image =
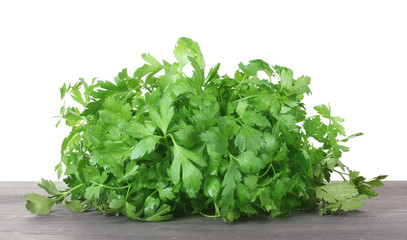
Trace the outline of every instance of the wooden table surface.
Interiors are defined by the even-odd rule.
[[[228,223],[220,219],[211,219],[200,216],[187,216],[164,222],[150,223],[133,221],[121,216],[106,217],[99,212],[92,210],[82,213],[74,213],[60,205],[54,206],[49,216],[37,216],[25,210],[25,200],[23,195],[29,192],[36,192],[44,195],[45,192],[38,188],[35,182],[0,182],[0,239],[39,239],[43,240],[54,239],[150,239],[154,240],[165,239],[175,240],[184,239],[192,240],[201,239],[236,239],[315,239],[328,240],[333,239],[354,240],[373,240],[378,239],[383,240],[400,239],[407,240],[407,181],[387,181],[385,186],[378,189],[379,197],[366,200],[366,204],[359,210],[335,216],[318,216],[317,210],[310,212],[300,212],[294,213],[285,218],[276,218],[269,221],[267,216],[263,216],[242,220],[236,223]]]

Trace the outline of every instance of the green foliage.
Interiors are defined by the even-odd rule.
[[[149,54],[141,55],[146,62],[130,77],[125,69],[114,78],[114,82],[93,80],[89,84],[81,78],[75,85],[64,84],[60,90],[62,100],[70,96],[78,106],[65,106],[64,101],[60,113],[61,120],[72,129],[61,145],[61,161],[55,168],[59,177],[63,176],[68,188],[62,191],[58,190],[52,181],[42,179],[39,186],[51,196],[47,197],[32,193],[26,195],[28,210],[39,215],[47,215],[54,204],[63,204],[73,212],[84,212],[91,206],[105,214],[122,214],[131,219],[145,221],[163,221],[180,214],[199,214],[234,221],[243,216],[266,213],[271,217],[284,216],[297,209],[309,209],[321,204],[321,214],[328,213],[334,214],[360,208],[364,203],[363,198],[377,196],[373,188],[383,185],[384,175],[368,181],[357,172],[349,170],[340,160],[341,155],[350,149],[342,144],[362,133],[346,136],[342,118],[333,116],[329,105],[316,106],[317,115],[306,117],[306,109],[301,100],[310,93],[310,79],[307,75],[296,78],[290,69],[270,64],[258,59],[250,61],[247,65],[240,63],[233,77],[218,74],[220,63],[213,67],[206,73],[204,60],[199,45],[190,39],[181,37],[173,51],[177,62],[171,64],[165,60],[161,63]],[[338,172],[345,180],[340,183],[329,183],[332,172]],[[187,64],[191,64],[193,71],[192,76],[187,76],[182,70]],[[261,79],[259,72],[264,72],[268,79]]]

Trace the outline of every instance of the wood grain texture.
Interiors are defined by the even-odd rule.
[[[346,240],[407,239],[407,181],[394,182],[387,181],[385,186],[378,189],[379,197],[366,200],[366,204],[358,211],[351,212],[335,216],[318,216],[317,210],[310,212],[296,212],[285,218],[276,218],[269,221],[267,216],[261,216],[242,220],[236,223],[226,223],[219,219],[214,220],[200,216],[190,216],[178,218],[166,222],[154,223],[139,222],[130,220],[122,216],[116,217],[107,217],[96,211],[90,211],[82,213],[74,213],[60,205],[54,207],[49,216],[37,216],[25,210],[25,200],[23,195],[30,192],[45,193],[37,187],[36,182],[0,182],[0,239],[45,239],[95,239],[100,240],[109,239],[149,239],[153,240],[166,239],[174,240],[187,239],[195,240],[200,239],[220,239],[224,240],[253,239],[310,239],[319,240],[342,239]],[[57,184],[62,187],[61,183]]]

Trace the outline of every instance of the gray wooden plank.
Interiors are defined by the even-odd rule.
[[[61,206],[55,206],[49,216],[37,216],[25,210],[25,203],[24,194],[30,192],[42,193],[35,182],[0,182],[0,239],[105,239],[226,239],[316,239],[344,239],[348,240],[357,239],[407,239],[407,182],[387,181],[386,186],[378,189],[379,197],[367,200],[361,210],[342,214],[338,216],[318,216],[317,211],[303,212],[296,212],[285,218],[277,218],[269,220],[267,216],[259,216],[242,220],[237,223],[226,223],[220,219],[215,220],[199,216],[189,216],[177,218],[171,221],[156,223],[149,223],[133,221],[121,216],[115,216],[107,217],[96,211],[90,211],[82,213],[74,213]],[[64,187],[62,183],[58,183],[60,187]]]

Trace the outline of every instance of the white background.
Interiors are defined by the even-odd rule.
[[[54,127],[57,120],[51,117],[57,115],[60,106],[59,89],[64,82],[75,82],[80,76],[88,80],[94,77],[104,80],[112,80],[115,75],[125,67],[131,72],[142,65],[141,53],[150,53],[159,60],[175,61],[172,51],[177,39],[182,36],[190,37],[199,43],[208,67],[222,62],[220,73],[233,74],[239,62],[260,58],[270,63],[290,67],[296,76],[308,75],[312,78],[311,89],[314,94],[306,98],[306,105],[310,110],[314,105],[330,103],[334,114],[345,118],[344,126],[349,134],[360,131],[366,134],[350,142],[351,151],[343,156],[343,161],[352,169],[361,171],[364,176],[371,177],[381,174],[388,174],[390,180],[407,180],[406,172],[407,162],[406,118],[407,18],[405,1],[257,1],[57,1],[14,1],[0,1],[0,180],[38,180],[42,177],[49,179],[57,179],[53,169],[59,161],[60,144],[68,129]]]

